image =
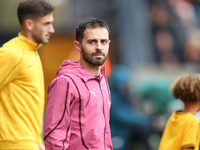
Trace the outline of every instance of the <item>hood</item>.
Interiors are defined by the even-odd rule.
[[[61,65],[58,71],[57,72],[56,77],[63,75],[68,73],[73,74],[85,80],[86,81],[91,78],[95,78],[91,73],[78,63],[78,61],[64,60]],[[105,73],[105,67],[101,67],[101,72],[100,77],[102,77]]]

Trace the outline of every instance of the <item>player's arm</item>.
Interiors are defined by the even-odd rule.
[[[18,71],[18,66],[20,63],[20,55],[17,55],[16,52],[14,52],[10,50],[3,47],[1,47],[0,50],[0,91],[9,83],[13,80],[14,80],[17,75]]]
[[[44,129],[44,134],[45,148],[49,150],[58,150],[63,149],[63,147],[67,148],[69,143],[68,144],[71,131],[70,124],[71,120],[70,119],[70,107],[71,109],[70,101],[74,98],[72,93],[72,88],[67,80],[63,78],[59,78],[54,80],[53,80],[49,87],[48,92],[48,96],[47,101],[45,118]]]

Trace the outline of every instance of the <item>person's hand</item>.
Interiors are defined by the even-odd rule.
[[[184,148],[181,150],[194,150],[194,148],[192,147],[188,148]]]
[[[39,146],[39,150],[45,150],[45,148],[44,144],[40,143],[42,144],[37,145]]]

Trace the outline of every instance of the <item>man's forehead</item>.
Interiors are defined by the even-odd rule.
[[[103,27],[98,27],[100,28],[86,28],[86,30],[84,32],[84,37],[87,38],[95,38],[93,39],[98,38],[104,38],[108,39],[109,35],[107,28]]]
[[[53,22],[54,20],[53,13],[50,13],[42,17],[38,17],[38,21],[40,22],[44,22],[42,23],[47,22]]]

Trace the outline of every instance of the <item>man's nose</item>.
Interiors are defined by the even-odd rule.
[[[55,32],[53,25],[51,25],[49,29],[49,33],[51,33],[51,34]]]
[[[98,41],[96,45],[96,49],[101,50],[102,50],[102,45],[100,41]]]

